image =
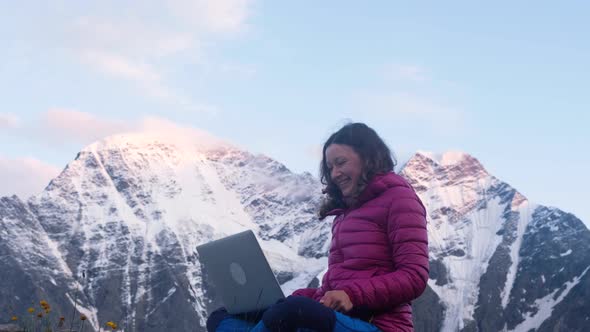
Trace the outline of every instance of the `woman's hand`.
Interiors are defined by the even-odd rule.
[[[348,295],[344,291],[340,290],[333,290],[331,291],[327,291],[324,295],[319,302],[325,306],[330,308],[336,311],[344,313],[348,312],[354,307]]]

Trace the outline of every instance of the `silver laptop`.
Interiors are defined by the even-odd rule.
[[[268,307],[285,297],[267,261],[253,232],[249,230],[201,245],[197,247],[199,259],[207,274],[220,294],[225,307],[230,314],[234,314],[259,311]]]

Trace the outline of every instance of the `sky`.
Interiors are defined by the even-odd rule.
[[[293,171],[317,173],[322,144],[330,134],[349,121],[366,122],[385,139],[400,161],[406,160],[418,150],[437,152],[460,150],[475,156],[494,176],[509,183],[532,201],[573,213],[590,226],[589,165],[590,81],[590,5],[583,1],[494,1],[483,4],[466,1],[434,2],[372,1],[328,1],[184,0],[180,1],[54,1],[50,4],[36,1],[2,2],[0,28],[0,183],[0,195],[16,194],[23,197],[39,192],[85,146],[107,135],[139,130],[154,122],[199,129],[256,153],[263,153],[283,163]]]

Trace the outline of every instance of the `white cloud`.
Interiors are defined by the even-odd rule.
[[[171,86],[168,67],[171,63],[178,62],[192,65],[203,63],[206,51],[204,45],[211,44],[210,39],[238,34],[247,28],[247,19],[251,14],[252,0],[199,0],[195,1],[175,0],[164,3],[144,5],[140,4],[130,7],[121,6],[116,13],[109,9],[93,16],[79,16],[70,24],[69,35],[64,39],[77,58],[91,69],[108,75],[114,78],[128,81],[148,96],[159,99],[181,109],[192,111],[202,111],[203,107],[194,103],[190,98],[184,95]],[[243,76],[251,75],[252,70],[235,64],[230,70],[240,70]]]
[[[13,114],[9,113],[0,113],[0,129],[12,129],[17,128],[19,124],[19,120],[17,116]]]
[[[91,65],[97,65],[99,69],[108,74],[121,78],[135,81],[146,84],[154,84],[159,82],[161,76],[148,64],[135,63],[131,62],[128,58],[110,53],[98,51],[87,50],[80,53],[85,62]]]
[[[433,73],[426,67],[410,64],[388,64],[380,66],[379,76],[385,79],[380,87],[370,90],[360,90],[356,95],[356,111],[355,118],[366,118],[377,123],[387,124],[392,128],[406,131],[427,130],[433,133],[447,135],[467,134],[468,129],[469,116],[462,107],[461,88],[452,82],[434,78]]]
[[[466,129],[467,115],[460,107],[448,101],[429,94],[430,93],[409,92],[403,91],[362,93],[357,100],[358,106],[357,113],[354,118],[367,118],[377,123],[390,123],[399,127],[408,128],[414,128],[422,130],[426,129],[433,132],[450,134],[459,132]]]
[[[191,32],[167,29],[158,27],[155,22],[145,19],[140,19],[136,17],[123,20],[116,20],[111,17],[94,17],[84,16],[78,18],[74,21],[70,31],[74,39],[74,47],[83,50],[96,50],[106,53],[113,53],[139,59],[152,59],[162,57],[171,56],[186,50],[196,51],[198,44]]]
[[[220,64],[219,68],[220,72],[229,75],[234,78],[238,77],[247,78],[253,77],[256,73],[256,68],[252,66],[233,63]]]
[[[178,94],[165,85],[162,81],[160,75],[154,67],[147,63],[139,63],[127,57],[101,51],[93,50],[88,50],[80,52],[81,60],[96,69],[110,76],[134,82],[137,86],[150,96],[164,100],[180,106],[190,106],[191,102],[185,97]],[[192,109],[197,109],[193,106]]]
[[[190,99],[173,91],[164,81],[162,73],[163,70],[154,64],[159,58],[173,55],[191,48],[192,44],[189,36],[178,33],[168,33],[149,28],[139,21],[127,21],[123,24],[107,20],[99,20],[95,18],[84,17],[78,20],[75,24],[78,43],[75,47],[75,53],[81,62],[85,64],[90,68],[115,78],[129,81],[149,96],[166,101],[177,106],[186,106],[191,104]]]
[[[64,108],[52,108],[42,115],[42,123],[41,134],[46,138],[60,142],[76,142],[82,144],[87,144],[107,136],[131,130],[133,127],[121,121],[100,118],[92,114]]]
[[[205,140],[209,142],[220,142],[221,140],[216,138],[204,131],[188,126],[182,125],[161,117],[147,116],[130,121],[126,121],[98,116],[90,113],[64,108],[53,108],[41,115],[41,126],[37,128],[38,138],[53,144],[74,144],[80,146],[84,146],[109,136],[118,134],[141,133],[166,137],[176,142]]]
[[[54,166],[33,158],[23,158],[13,159],[5,158],[0,156],[0,183],[3,183],[0,187],[0,196],[6,196],[17,195],[22,199],[26,199],[30,196],[41,192],[49,182],[59,174],[60,168]]]
[[[435,102],[426,96],[420,96],[412,93],[404,92],[394,92],[394,93],[379,95],[378,94],[371,96],[372,100],[370,103],[374,106],[374,108],[383,112],[407,115],[411,115],[427,119],[428,118],[450,116],[454,117],[459,115],[458,110],[454,109],[439,102]]]
[[[414,65],[405,65],[393,64],[389,64],[385,66],[384,71],[386,77],[391,79],[403,81],[418,82],[423,82],[430,81],[431,79],[426,68],[420,66]]]
[[[157,135],[168,141],[171,141],[178,145],[193,145],[202,143],[207,146],[234,145],[228,141],[214,136],[208,132],[194,127],[185,126],[164,118],[158,117],[143,117],[134,127],[133,133]]]
[[[200,30],[204,29],[210,32],[236,33],[246,28],[246,23],[247,19],[251,14],[253,1],[249,0],[175,0],[168,3],[169,7],[174,14],[183,19]]]

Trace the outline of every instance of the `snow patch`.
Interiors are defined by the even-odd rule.
[[[280,286],[286,296],[290,295],[296,290],[302,288],[306,288],[312,280],[316,277],[321,281],[324,272],[328,262],[326,257],[319,259],[316,263],[309,267],[306,264],[306,269],[298,274],[296,277]]]
[[[66,263],[62,256],[57,244],[50,238],[45,233],[44,236],[44,240],[53,256],[57,258],[58,264],[62,270],[66,275],[70,277],[73,275],[72,272]]]
[[[417,153],[422,155],[434,161],[438,164],[442,166],[447,166],[456,164],[461,163],[468,154],[464,152],[460,151],[447,151],[443,153],[435,153],[428,151],[418,151]]]
[[[176,291],[177,290],[176,287],[172,287],[167,293],[167,294],[164,298],[154,305],[153,309],[151,310],[147,313],[146,314],[144,318],[146,322],[148,321],[148,317],[158,309],[160,305],[161,305],[169,299]]]
[[[65,295],[67,298],[76,309],[78,312],[86,316],[88,321],[92,326],[95,331],[98,331],[100,325],[98,319],[97,313],[97,309],[94,307],[85,307],[79,302],[73,300],[67,292]]]
[[[565,283],[565,290],[561,293],[557,299],[554,299],[555,295],[562,288],[559,288],[542,298],[536,300],[533,306],[538,309],[536,313],[527,313],[524,321],[518,325],[511,331],[520,332],[527,332],[533,330],[537,330],[546,319],[550,318],[553,308],[563,300],[569,293],[572,288],[578,284],[590,268],[590,265],[582,272],[580,276],[576,277],[571,281]]]
[[[531,204],[526,200],[523,204],[519,205],[517,209],[519,216],[516,233],[516,238],[510,247],[510,254],[511,264],[507,275],[507,279],[501,294],[502,306],[505,309],[508,304],[511,292],[516,278],[517,270],[519,263],[519,253],[526,228],[532,219],[532,215],[536,208],[536,206]]]
[[[570,255],[572,252],[572,250],[570,249],[565,252],[566,253],[561,253],[560,256],[562,257]]]
[[[500,243],[502,238],[497,234],[501,228],[504,221],[503,212],[505,205],[500,204],[500,198],[495,198],[487,202],[487,208],[479,210],[475,209],[464,215],[463,220],[460,224],[447,223],[441,223],[439,228],[435,230],[429,229],[429,239],[431,239],[431,254],[442,251],[449,251],[448,242],[458,243],[464,241],[463,245],[458,245],[464,252],[463,256],[449,255],[441,259],[448,273],[448,277],[451,282],[442,286],[436,285],[433,280],[429,280],[429,285],[438,294],[446,309],[445,318],[441,330],[445,331],[458,330],[464,327],[464,321],[472,319],[479,292],[479,280],[487,268],[489,260]]]

